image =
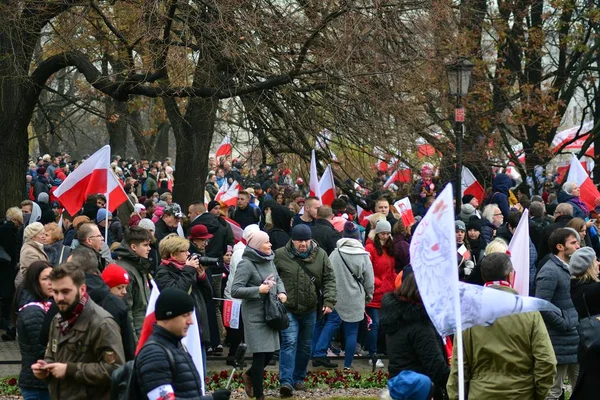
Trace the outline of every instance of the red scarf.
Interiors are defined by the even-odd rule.
[[[163,259],[162,264],[165,265],[172,264],[178,268],[180,270],[182,270],[185,266],[187,264],[183,263],[183,264],[179,262],[179,261],[172,257],[169,258],[164,260]]]
[[[24,305],[17,311],[21,312],[24,309],[31,306],[36,306],[42,308],[45,313],[47,313],[50,308],[52,304],[52,302],[48,301],[46,302],[31,302]]]
[[[71,331],[74,325],[83,311],[89,299],[88,293],[87,292],[81,297],[79,302],[73,311],[68,317],[64,317],[59,313],[57,317],[58,324],[61,334],[65,335]]]
[[[499,286],[512,288],[512,284],[510,282],[502,280],[498,281],[490,281],[485,283],[484,286],[487,287],[494,285]]]

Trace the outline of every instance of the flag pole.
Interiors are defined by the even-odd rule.
[[[454,285],[454,310],[456,325],[456,334],[455,334],[457,346],[457,356],[458,378],[458,386],[459,400],[465,400],[464,386],[464,360],[463,347],[462,326],[462,322],[460,298],[460,292],[458,286],[458,281],[456,281]],[[457,199],[458,202],[460,199]]]
[[[110,164],[111,152],[109,147],[109,151],[107,157],[107,162],[106,191],[105,195],[106,199],[106,203],[105,205],[106,209],[105,228],[105,242],[108,247],[108,242],[109,238],[108,234],[109,222],[108,218],[110,210],[109,203],[110,194],[109,189],[109,185],[111,169]]]

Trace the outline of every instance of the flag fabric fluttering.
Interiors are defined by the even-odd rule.
[[[320,198],[321,196],[319,188],[319,180],[317,172],[316,159],[316,155],[314,150],[312,150],[311,155],[310,174],[309,187],[310,191],[309,192],[309,196],[318,197]]]
[[[530,276],[530,269],[529,246],[530,242],[529,233],[529,213],[528,209],[525,209],[508,247],[514,270],[514,278],[513,287],[521,296],[529,296]]]
[[[221,202],[227,206],[236,206],[237,204],[239,190],[242,190],[240,186],[237,181],[233,181],[231,185],[226,182],[222,185],[215,197],[215,201]]]
[[[383,186],[384,189],[388,189],[391,185],[392,184],[398,179],[399,175],[399,173],[397,169],[386,181]]]
[[[482,204],[484,199],[485,191],[483,187],[468,168],[463,166],[462,169],[462,177],[461,182],[462,196],[467,195],[471,195],[478,199],[479,203]]]
[[[334,177],[332,172],[331,165],[328,165],[324,173],[319,182],[319,189],[321,204],[331,206],[332,202],[336,197],[336,191]]]
[[[202,357],[202,350],[199,330],[200,328],[197,322],[196,313],[194,309],[192,316],[194,323],[188,330],[187,335],[181,341],[191,357],[202,381],[201,386],[203,396],[205,393],[205,384],[204,379],[205,375]],[[151,282],[152,290],[149,298],[145,317],[136,350],[136,356],[152,333],[153,327],[156,322],[155,309],[156,302],[160,294],[157,286],[153,280]]]
[[[223,217],[225,221],[229,224],[232,230],[234,237],[235,244],[242,240],[243,236],[243,230],[239,224],[235,221],[227,217]]]
[[[121,184],[110,168],[110,146],[106,145],[93,154],[71,173],[67,177],[54,192],[55,197],[57,198],[70,215],[76,215],[79,211],[84,203],[88,195],[93,194],[106,194],[107,196],[109,211],[113,212],[128,198],[125,193]]]
[[[589,210],[593,210],[597,206],[596,202],[599,201],[600,193],[584,168],[577,158],[575,154],[573,154],[566,182],[574,182],[580,187],[580,198],[587,206]]]
[[[231,143],[230,136],[228,133],[223,139],[218,148],[215,154],[215,158],[218,158],[224,156],[231,155],[232,153],[232,147]]]
[[[394,206],[398,212],[401,216],[402,221],[405,227],[408,227],[415,223],[415,219],[411,204],[409,199],[410,198],[406,197],[399,200],[394,203]]]

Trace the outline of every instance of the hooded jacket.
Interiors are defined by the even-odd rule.
[[[271,209],[271,217],[273,224],[273,228],[268,232],[270,241],[272,245],[272,251],[276,251],[278,249],[284,247],[291,238],[290,235],[290,226],[293,215],[292,211],[279,205],[277,205]]]
[[[497,204],[501,211],[503,215],[505,220],[507,219],[509,214],[510,208],[508,199],[510,187],[512,186],[512,179],[508,175],[500,173],[502,174],[497,174],[493,181],[492,187],[492,191],[484,201],[484,205],[493,204]]]
[[[329,258],[324,250],[320,248],[316,241],[312,240],[311,243],[312,248],[308,257],[303,259],[295,255],[292,250],[292,241],[290,240],[285,247],[278,249],[275,253],[275,257],[274,261],[278,272],[282,280],[286,290],[287,298],[285,305],[289,312],[298,315],[306,314],[316,310],[317,306],[317,295],[315,286],[299,264],[303,262],[306,267],[315,277],[318,285],[321,289],[323,293],[324,299],[323,305],[333,309],[336,304],[336,282]]]
[[[450,372],[442,341],[432,324],[422,304],[417,304],[399,298],[393,293],[387,293],[383,298],[380,313],[380,327],[386,335],[390,378],[394,377],[404,370],[410,370],[428,376],[437,388],[445,388]]]
[[[387,254],[384,248],[382,255],[378,255],[375,245],[372,241],[368,241],[364,249],[370,254],[370,258],[373,266],[374,278],[374,287],[375,287],[372,301],[366,306],[376,308],[380,308],[382,299],[384,294],[393,291],[396,277],[395,266],[395,260],[393,256]]]
[[[130,247],[127,243],[123,242],[114,250],[117,257],[116,263],[122,267],[128,272],[130,280],[127,290],[127,294],[124,299],[127,307],[127,312],[128,318],[138,336],[141,331],[147,308],[150,294],[149,276],[152,265],[150,260],[139,257]]]

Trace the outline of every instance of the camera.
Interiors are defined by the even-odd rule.
[[[207,266],[211,266],[216,265],[219,263],[219,259],[217,258],[210,257],[204,256],[197,254],[193,254],[188,257],[188,260],[197,259],[200,265]]]

